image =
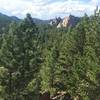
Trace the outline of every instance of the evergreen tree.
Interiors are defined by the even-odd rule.
[[[32,19],[29,14],[28,14],[26,18],[20,23],[18,25],[12,24],[10,27],[8,34],[4,37],[2,46],[0,52],[0,56],[2,59],[0,61],[2,66],[3,66],[8,69],[9,76],[8,79],[9,82],[6,84],[8,85],[6,89],[8,90],[6,90],[9,95],[8,99],[11,100],[20,99],[22,100],[27,94],[27,90],[25,89],[30,81],[35,78],[37,77],[38,69],[39,71],[38,52],[39,51],[38,48],[39,48],[37,38],[38,31],[37,28],[33,22]]]

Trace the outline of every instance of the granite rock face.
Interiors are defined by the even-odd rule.
[[[53,25],[56,26],[58,28],[72,26],[70,27],[74,27],[80,20],[80,19],[81,18],[77,17],[71,15],[69,16],[67,18],[67,16],[63,18],[63,19],[59,17],[54,19],[50,20],[50,23],[49,23],[52,27]]]

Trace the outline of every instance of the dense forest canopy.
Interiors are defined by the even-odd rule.
[[[52,97],[59,92],[63,91],[70,94],[72,98],[78,98],[75,100],[100,100],[100,10],[96,8],[94,15],[92,16],[88,16],[85,14],[82,18],[80,22],[73,28],[72,27],[62,28],[57,29],[55,26],[46,25],[39,25],[39,26],[35,24],[30,14],[27,14],[26,18],[20,22],[16,23],[17,22],[14,22],[10,24],[8,29],[4,31],[0,35],[0,100],[40,100],[40,94],[41,94],[45,91],[49,91]],[[55,100],[66,100],[63,96],[58,99]]]

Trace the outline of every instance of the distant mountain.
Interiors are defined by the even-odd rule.
[[[17,22],[21,20],[20,19],[14,16],[11,16],[11,17],[4,14],[0,13],[0,26],[1,26],[11,23],[13,21]]]
[[[33,18],[34,23],[38,25],[45,24],[49,24],[49,21],[51,20],[43,20],[35,18]]]
[[[19,19],[19,18],[15,16],[11,16],[11,19],[14,21],[18,22],[22,19]]]
[[[0,28],[5,27],[11,23],[13,21],[18,22],[22,19],[17,18],[19,17],[13,16],[8,16],[4,14],[0,13]],[[39,24],[48,24],[49,22],[49,20],[43,20],[35,18],[33,18],[34,23],[38,25]]]
[[[0,13],[0,32],[1,34],[5,27],[7,27],[12,21],[19,22],[20,20],[20,19],[14,16],[11,17],[4,14]]]
[[[59,17],[54,19],[47,20],[43,20],[35,18],[33,18],[34,23],[38,25],[48,24],[53,25],[54,25],[58,28],[63,27],[73,26],[72,27],[76,25],[80,20],[80,19],[81,18],[77,17],[71,15],[67,17],[64,17],[63,19]],[[2,33],[2,30],[9,25],[12,21],[19,22],[22,20],[15,16],[8,16],[4,14],[0,13],[0,33]]]

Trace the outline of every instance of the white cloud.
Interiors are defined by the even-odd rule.
[[[28,12],[32,14],[33,17],[42,18],[50,18],[56,16],[64,15],[65,16],[66,14],[70,14],[70,13],[72,14],[79,15],[79,16],[84,14],[86,12],[91,13],[89,14],[93,13],[94,10],[96,6],[97,5],[99,4],[99,0],[90,0],[90,2],[86,3],[87,2],[83,2],[83,0],[54,0],[56,1],[52,0],[0,0],[0,11],[2,11],[2,8],[5,12],[6,13],[10,15],[21,17],[25,17],[26,13],[28,13]],[[8,12],[10,13],[7,13]]]
[[[99,1],[97,0],[91,0],[92,3],[97,3]]]

